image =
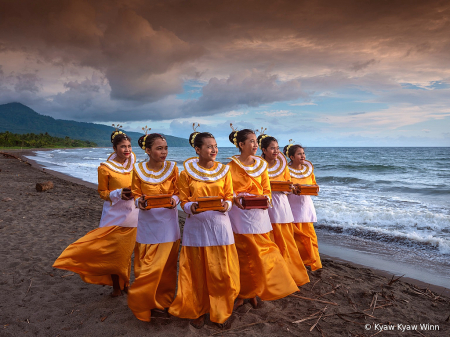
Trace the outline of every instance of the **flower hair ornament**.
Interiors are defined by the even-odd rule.
[[[287,158],[288,156],[289,150],[291,146],[293,146],[295,142],[291,139],[289,139],[289,143],[286,148],[285,155]]]
[[[237,141],[237,137],[238,129],[235,129],[232,124],[231,122],[230,125],[230,126],[234,133],[233,138],[233,143],[237,148],[238,146]]]
[[[268,128],[265,128],[261,127],[261,130],[254,130],[259,133],[260,133],[261,139],[260,137],[259,143],[260,144],[258,144],[261,149],[261,143],[264,138],[269,137],[270,137],[270,136],[264,133],[267,129]]]
[[[145,151],[146,147],[145,146],[145,142],[148,135],[148,131],[152,130],[150,129],[152,128],[148,128],[147,125],[144,127],[142,127],[142,129],[145,133],[145,135],[143,139],[141,144],[141,148]]]
[[[112,135],[111,138],[111,142],[112,144],[115,137],[116,136],[120,134],[123,134],[127,139],[127,135],[123,132],[118,129],[124,127],[118,123],[117,125],[113,124],[112,123],[112,127],[116,128],[115,129],[115,130]]]
[[[201,132],[196,132],[196,129],[201,125],[197,123],[197,126],[195,125],[196,123],[193,123],[193,130],[194,132],[190,141],[190,145],[194,148],[194,143],[195,137]]]

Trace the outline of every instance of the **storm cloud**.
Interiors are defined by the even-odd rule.
[[[450,5],[445,1],[363,1],[353,0],[331,1],[257,1],[243,0],[217,1],[195,0],[184,1],[104,0],[93,1],[73,0],[24,0],[20,1],[3,1],[0,13],[0,103],[19,101],[53,117],[100,122],[124,119],[131,121],[160,120],[194,116],[209,116],[242,108],[295,100],[309,104],[317,97],[348,88],[368,92],[376,96],[373,101],[396,100],[396,104],[428,104],[434,99],[444,99],[448,92],[433,93],[429,90],[419,94],[402,91],[401,82],[416,83],[426,85],[433,81],[447,82],[450,77]],[[181,99],[186,81],[194,81],[201,85],[199,96]]]

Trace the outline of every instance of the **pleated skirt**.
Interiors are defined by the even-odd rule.
[[[251,298],[258,296],[263,300],[276,300],[298,291],[298,288],[289,271],[288,267],[275,243],[271,241],[269,233],[261,234],[238,234],[234,233],[235,243],[239,258],[241,289],[238,298]]]
[[[294,223],[294,238],[297,244],[298,249],[304,264],[311,267],[312,271],[322,268],[322,265],[319,253],[318,245],[317,236],[314,229],[313,223]]]
[[[145,321],[151,321],[151,309],[164,309],[169,307],[174,300],[177,278],[177,263],[180,240],[179,241],[156,244],[146,244],[136,243],[134,253],[134,266],[135,280],[128,290],[128,305],[138,320]]]
[[[67,247],[58,258],[53,265],[54,268],[68,270],[79,274],[82,280],[87,283],[113,286],[111,274],[119,275],[121,289],[128,286],[131,270],[131,257],[135,245],[136,235],[136,228],[132,227],[128,227],[111,226],[109,227],[101,227],[93,230]]]
[[[169,313],[177,317],[191,319],[195,319],[207,313],[210,313],[210,321],[217,323],[223,323],[231,316],[235,299],[237,298],[240,289],[239,272],[239,262],[237,252],[234,244],[229,245],[200,247],[186,246],[182,246],[179,265],[178,288],[176,297],[169,309]]]
[[[271,235],[273,240],[278,247],[282,256],[286,263],[290,273],[292,277],[298,286],[302,286],[310,281],[307,271],[301,257],[296,243],[294,239],[294,225],[291,223],[280,224],[276,223],[272,223],[273,230]]]

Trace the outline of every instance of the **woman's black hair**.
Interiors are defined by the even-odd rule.
[[[159,139],[166,140],[164,136],[160,134],[156,133],[154,133],[150,134],[141,136],[138,140],[138,146],[144,150],[148,148],[148,149],[152,149],[151,148],[156,139],[161,138]],[[145,140],[145,145],[144,142],[144,138]]]
[[[290,157],[295,155],[296,151],[300,148],[304,149],[301,145],[297,144],[293,145],[286,145],[283,150],[283,152],[287,158],[291,161],[293,160]]]
[[[255,134],[255,132],[253,130],[249,129],[245,129],[238,131],[234,131],[230,133],[229,138],[230,142],[237,147],[241,153],[242,150],[239,145],[240,142],[245,142],[250,134]],[[233,140],[236,139],[235,141]]]
[[[261,149],[267,149],[272,141],[278,142],[276,138],[268,135],[262,134],[257,137],[258,144]],[[262,156],[264,159],[264,153],[263,151]]]
[[[113,144],[113,148],[116,148],[123,140],[127,140],[131,142],[131,138],[124,133],[118,133],[118,131],[114,131],[111,135],[111,143]]]
[[[189,138],[189,143],[195,150],[195,147],[197,147],[201,148],[202,144],[203,146],[204,139],[209,138],[215,138],[211,133],[207,132],[192,132]]]

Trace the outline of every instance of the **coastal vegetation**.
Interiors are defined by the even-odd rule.
[[[64,138],[67,137],[96,143],[99,147],[111,147],[110,136],[114,129],[110,126],[99,124],[55,119],[49,116],[42,115],[28,107],[20,103],[10,103],[6,104],[0,104],[0,132],[8,131],[14,133],[20,134],[31,133],[38,134],[47,132],[51,136]],[[170,147],[189,147],[189,143],[187,139],[168,135],[164,135]],[[134,132],[124,130],[136,145],[138,139],[142,136],[142,133]]]
[[[60,148],[81,147],[95,147],[98,145],[95,143],[90,141],[82,140],[72,139],[68,137],[62,138],[50,136],[47,132],[38,134],[31,133],[21,134],[17,134],[7,131],[0,133],[0,147],[15,148],[55,148],[62,147]]]

